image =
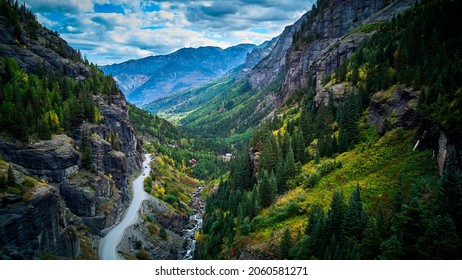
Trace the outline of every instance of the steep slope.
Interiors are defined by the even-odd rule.
[[[183,90],[193,86],[200,85],[222,76],[227,72],[244,63],[247,55],[257,46],[248,44],[243,44],[224,49],[216,47],[185,48],[168,55],[150,57],[138,60],[134,60],[119,64],[102,67],[103,71],[108,74],[112,75],[130,102],[136,105],[143,105],[159,98],[167,94]]]
[[[318,6],[311,14],[301,30],[295,37],[294,43],[288,51],[286,58],[286,70],[282,90],[283,94],[281,99],[299,89],[309,86],[310,81],[319,87],[324,77],[340,65],[350,53],[352,53],[363,40],[368,37],[379,27],[379,22],[390,21],[395,15],[399,14],[413,6],[418,1],[412,0],[387,1],[383,0],[357,1],[353,0],[343,1],[324,0],[318,2]],[[360,26],[369,28],[358,28]]]
[[[255,132],[248,150],[243,150],[232,163],[228,179],[223,181],[207,203],[203,229],[199,238],[200,249],[198,254],[200,258],[259,259],[461,259],[462,216],[461,209],[462,194],[460,126],[461,116],[462,61],[460,57],[462,26],[459,16],[462,3],[455,1],[423,1],[390,21],[359,26],[347,34],[370,33],[337,68],[332,69],[318,86],[314,83],[302,84],[303,76],[293,76],[293,85],[299,85],[283,107],[278,109],[273,119],[263,123]],[[337,7],[329,5],[335,1],[318,1],[319,14],[331,14]],[[395,0],[393,11],[402,10],[409,2]],[[302,59],[296,51],[288,53],[288,59],[311,61]],[[377,14],[385,15],[391,6],[387,6]]]
[[[309,15],[309,12],[300,18],[297,22],[292,25],[286,27],[279,37],[277,42],[269,54],[260,61],[249,73],[249,81],[253,89],[260,89],[266,86],[279,77],[280,73],[284,73],[286,60],[285,59],[288,50],[292,44],[294,34],[299,31],[302,26],[302,23],[306,20]]]
[[[0,128],[0,165],[0,258],[96,258],[94,240],[118,220],[129,197],[128,178],[141,167],[141,146],[128,119],[126,99],[117,88],[114,81],[84,59],[55,33],[45,29],[35,21],[35,16],[23,6],[19,6],[8,0],[0,0]]]

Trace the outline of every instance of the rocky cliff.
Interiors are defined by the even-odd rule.
[[[308,14],[304,14],[297,22],[292,25],[286,27],[283,32],[278,38],[276,43],[269,54],[255,66],[249,74],[249,81],[253,89],[260,89],[269,84],[277,78],[284,71],[285,67],[286,59],[287,52],[293,42],[293,37],[294,33],[300,30],[302,24],[306,19]]]
[[[45,71],[57,71],[75,79],[83,79],[89,77],[91,73],[89,69],[84,62],[76,58],[80,57],[80,53],[72,48],[61,38],[55,33],[36,24],[32,36],[27,33],[24,26],[20,25],[14,30],[8,27],[7,20],[4,16],[0,16],[0,57],[13,57],[18,63],[20,67],[28,72]]]
[[[383,0],[370,0],[366,1],[352,0],[343,1],[335,0],[320,1],[320,5],[309,16],[296,41],[292,44],[285,57],[286,70],[282,88],[281,100],[300,88],[307,87],[311,80],[316,87],[318,92],[322,92],[321,83],[324,77],[329,74],[343,62],[350,53],[354,52],[360,43],[374,32],[373,24],[378,22],[391,20],[396,15],[413,6],[418,1],[412,0],[397,0],[392,2]],[[372,28],[359,28],[367,26]]]
[[[42,258],[51,257],[70,258],[94,256],[96,249],[94,240],[108,227],[118,221],[125,205],[129,202],[129,179],[141,166],[141,144],[128,120],[127,103],[122,93],[115,88],[110,93],[94,91],[92,107],[98,112],[98,121],[91,123],[85,122],[72,126],[65,134],[53,135],[51,140],[30,140],[30,142],[21,142],[6,133],[0,133],[0,258]],[[57,34],[42,27],[34,21],[35,17],[23,7],[12,8],[6,1],[1,2],[8,10],[7,16],[0,15],[0,58],[7,57],[13,58],[24,72],[42,77],[43,73],[60,77],[69,77],[76,82],[97,76],[91,66]],[[93,168],[88,168],[84,162],[83,139],[87,139]],[[0,64],[0,75],[6,74]]]

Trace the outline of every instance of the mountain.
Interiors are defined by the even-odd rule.
[[[41,26],[34,16],[25,6],[9,0],[0,0],[0,223],[0,259],[68,258],[98,258],[97,242],[104,231],[119,220],[130,197],[129,178],[141,168],[141,144],[128,118],[127,103],[122,93],[117,89],[115,81],[84,59],[55,33]]]
[[[251,132],[248,145],[241,145],[226,179],[222,180],[207,202],[203,227],[198,239],[198,258],[211,259],[461,259],[462,203],[461,153],[462,63],[460,56],[462,35],[461,1],[394,1],[318,0],[303,20],[284,56],[285,60],[278,83],[271,91],[261,92],[269,84],[240,80],[228,85],[228,90],[210,101],[208,115],[201,116],[195,112],[206,112],[207,104],[181,115],[180,124],[207,132],[227,113],[234,115],[221,130],[227,130],[232,139],[237,131],[235,119],[245,122],[244,103],[233,103],[233,108],[241,108],[241,113],[221,109],[227,104],[250,91],[259,98],[252,112],[272,101],[274,110]],[[271,69],[265,70],[257,65],[247,76],[251,79],[253,70],[265,77],[274,77]],[[229,100],[240,84],[244,90]],[[222,99],[224,106],[216,108]],[[210,91],[218,82],[210,85]]]
[[[255,65],[255,60],[249,55],[249,61],[253,61],[254,67],[246,67],[245,76],[242,69],[234,75],[232,71],[225,77],[201,86],[171,95],[144,106],[149,111],[162,114],[166,117],[176,121],[181,127],[193,131],[200,127],[202,132],[213,135],[226,136],[241,134],[243,138],[248,138],[250,129],[265,117],[272,118],[276,109],[282,106],[284,102],[296,93],[300,93],[309,86],[308,81],[321,81],[327,73],[343,62],[360,44],[363,40],[371,36],[376,29],[366,28],[360,30],[359,26],[378,26],[381,22],[389,21],[396,15],[411,7],[417,1],[392,1],[388,5],[386,1],[369,1],[365,2],[345,1],[336,6],[336,2],[320,2],[320,9],[325,10],[330,16],[323,17],[314,10],[308,12],[292,25],[287,26],[274,44],[273,48],[266,50],[268,54]]]
[[[257,46],[249,44],[242,44],[224,49],[215,47],[183,48],[169,55],[155,56],[102,67],[102,70],[107,74],[112,75],[130,102],[136,105],[143,105],[166,95],[209,82],[221,76],[245,62],[248,53],[252,52]]]

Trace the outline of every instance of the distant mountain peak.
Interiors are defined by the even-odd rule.
[[[180,91],[209,82],[224,75],[231,70],[245,63],[248,54],[252,52],[257,46],[252,44],[241,44],[224,49],[214,46],[204,46],[196,48],[189,47],[180,49],[170,54],[166,55],[152,56],[136,60],[132,60],[122,63],[101,67],[106,74],[111,74],[117,82],[129,101],[137,105],[142,105],[174,92]]]

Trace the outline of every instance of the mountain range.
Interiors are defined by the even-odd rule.
[[[100,67],[105,73],[113,76],[120,88],[124,93],[128,101],[136,105],[143,105],[171,93],[181,91],[191,87],[201,85],[216,79],[242,64],[246,61],[247,55],[254,50],[257,46],[250,44],[242,44],[225,49],[214,47],[184,48],[171,54],[158,56],[152,56],[137,60],[131,60],[123,63]]]

